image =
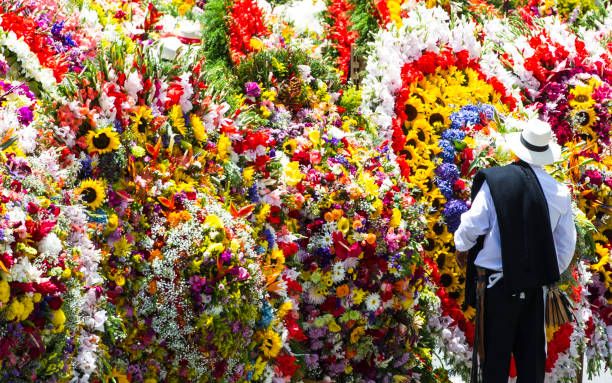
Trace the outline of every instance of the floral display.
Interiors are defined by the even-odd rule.
[[[558,328],[547,328],[546,381],[574,382],[586,353],[586,370],[592,375],[612,366],[610,229],[612,175],[610,155],[611,74],[610,11],[596,2],[538,1],[488,2],[330,0],[325,2],[232,0],[172,1],[11,1],[0,8],[0,382],[97,382],[450,382],[451,375],[468,376],[471,362],[475,309],[464,304],[465,272],[456,261],[453,234],[469,206],[471,179],[479,169],[511,162],[502,134],[521,129],[521,120],[537,116],[551,123],[564,158],[547,170],[572,190],[578,241],[575,258],[559,284],[573,302],[574,321]],[[366,70],[351,77],[351,60],[367,62]],[[305,7],[315,9],[301,20]]]

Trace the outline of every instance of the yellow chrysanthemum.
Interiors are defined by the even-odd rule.
[[[90,208],[95,210],[100,207],[103,203],[106,197],[105,186],[104,182],[97,180],[88,179],[83,181],[75,191],[75,194],[80,197],[83,202]]]
[[[304,175],[300,171],[299,166],[299,162],[293,161],[288,163],[285,167],[284,172],[286,183],[290,186],[294,186],[298,184],[303,179]]]
[[[0,303],[4,304],[8,303],[8,302],[10,298],[10,286],[8,282],[4,279],[0,279]]]
[[[113,131],[110,127],[108,127],[95,131],[91,131],[87,134],[86,139],[87,144],[89,153],[97,153],[102,154],[111,152],[117,149],[120,145],[119,136],[117,132]]]

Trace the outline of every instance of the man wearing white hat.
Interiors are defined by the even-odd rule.
[[[535,119],[527,122],[522,132],[507,135],[506,140],[509,147],[520,160],[509,165],[482,170],[475,177],[472,188],[472,206],[461,217],[461,223],[454,235],[456,248],[463,257],[469,249],[468,269],[466,279],[466,302],[477,307],[479,317],[475,347],[480,357],[480,368],[476,368],[477,362],[476,351],[473,359],[472,382],[481,381],[485,383],[507,383],[511,354],[515,359],[519,383],[543,383],[545,371],[545,344],[543,287],[557,282],[560,275],[569,265],[575,250],[576,234],[568,189],[545,172],[541,166],[553,163],[560,159],[560,147],[554,142],[550,125],[540,120]]]

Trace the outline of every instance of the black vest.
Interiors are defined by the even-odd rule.
[[[477,173],[474,179],[470,197],[474,199],[486,179],[495,206],[500,232],[504,285],[508,293],[514,293],[527,289],[552,284],[560,279],[547,202],[540,184],[533,170],[527,163],[520,161],[509,165],[485,169]],[[477,243],[470,251],[466,281],[466,303],[474,305],[475,290],[473,285],[476,275],[474,261],[484,242],[484,236],[480,237]]]

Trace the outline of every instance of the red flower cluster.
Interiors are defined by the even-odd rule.
[[[338,67],[342,72],[341,76],[343,83],[347,80],[350,68],[351,47],[358,37],[358,32],[351,29],[352,25],[350,18],[350,11],[354,8],[347,0],[336,0],[331,2],[328,8],[328,14],[332,21],[330,30],[328,34],[329,39],[333,42],[333,46],[338,55],[337,62]]]
[[[556,68],[559,63],[568,58],[569,54],[565,48],[559,44],[553,43],[543,32],[529,39],[529,44],[535,51],[533,55],[525,60],[525,69],[531,71],[536,79],[541,82],[547,82],[548,79],[557,72]]]
[[[52,69],[56,81],[61,81],[69,69],[69,63],[64,55],[57,52],[53,47],[51,38],[45,33],[39,30],[38,26],[34,20],[10,12],[5,14],[0,14],[0,26],[6,31],[13,31],[18,38],[22,38],[28,45],[30,49],[38,58],[42,66],[48,68]]]
[[[257,37],[267,36],[270,32],[264,24],[262,11],[254,0],[238,0],[229,8],[228,23],[229,45],[230,55],[232,60],[236,65],[250,53],[254,51],[251,45],[251,38]]]
[[[564,352],[569,349],[570,345],[570,337],[573,331],[573,327],[571,323],[566,323],[559,328],[555,333],[552,339],[547,346],[547,350],[546,371],[551,372],[556,363],[560,353]]]

